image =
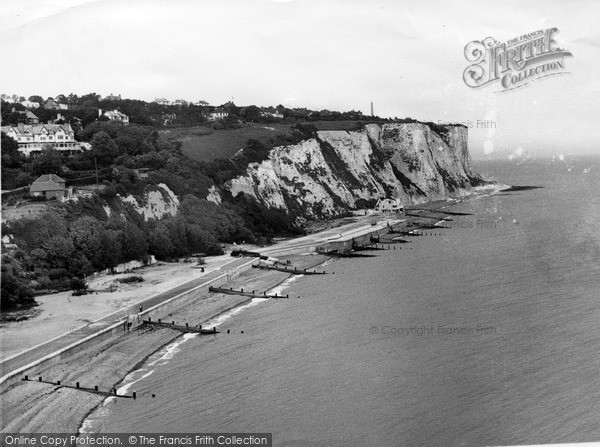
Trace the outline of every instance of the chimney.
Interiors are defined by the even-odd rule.
[[[62,115],[61,113],[57,113],[57,121],[62,119]]]
[[[102,115],[102,109],[98,109],[98,117],[101,117]]]
[[[371,117],[372,117],[374,116],[373,103],[372,101],[371,103]]]

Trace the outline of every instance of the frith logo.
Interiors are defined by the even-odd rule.
[[[543,29],[510,40],[504,43],[500,43],[491,37],[478,41],[474,41],[466,45],[464,52],[465,58],[473,64],[466,68],[463,74],[464,81],[469,87],[478,88],[498,81],[501,87],[496,93],[514,90],[525,86],[538,79],[567,73],[565,67],[564,56],[573,56],[569,51],[556,47],[556,43],[551,36],[559,30],[556,28]]]

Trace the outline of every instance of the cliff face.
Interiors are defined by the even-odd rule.
[[[390,123],[386,124],[370,124],[360,131],[319,131],[316,137],[294,145],[274,148],[265,162],[248,164],[247,173],[230,181],[224,186],[235,196],[242,192],[250,195],[268,206],[280,208],[305,217],[321,217],[335,215],[383,197],[398,198],[405,204],[438,199],[461,194],[480,178],[473,169],[467,146],[467,128],[460,126],[435,126],[436,132],[426,123]]]
[[[146,193],[144,199],[144,203],[140,203],[131,195],[125,197],[121,197],[121,201],[130,204],[138,214],[142,215],[146,221],[150,219],[161,219],[167,215],[176,216],[178,209],[180,203],[176,195],[170,190],[166,184],[161,183],[157,185],[157,189]],[[107,215],[111,215],[110,208],[105,207],[105,212],[108,208]]]

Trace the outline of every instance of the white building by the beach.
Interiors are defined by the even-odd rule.
[[[403,211],[403,206],[399,199],[380,198],[375,205],[375,209],[381,212],[390,212]]]

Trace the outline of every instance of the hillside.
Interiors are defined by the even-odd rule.
[[[290,130],[291,124],[287,123],[255,123],[247,122],[242,127],[234,129],[224,129],[216,130],[211,127],[205,126],[177,128],[162,130],[161,135],[170,140],[181,142],[183,153],[191,159],[203,162],[211,161],[217,158],[227,158],[234,155],[243,148],[249,139],[253,139],[267,145],[280,135],[284,134]],[[348,130],[355,129],[360,123],[356,121],[318,121],[310,123],[320,130]]]

